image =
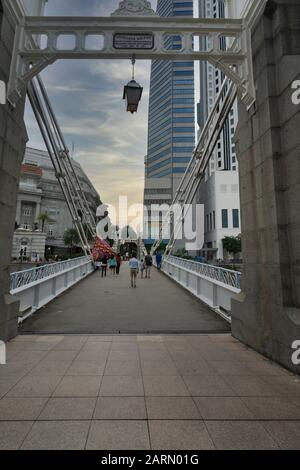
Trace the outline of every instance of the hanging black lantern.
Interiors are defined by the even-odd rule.
[[[127,111],[133,113],[137,112],[139,103],[140,99],[141,100],[143,89],[133,78],[124,88],[123,99],[126,99],[126,105]]]
[[[134,71],[135,59],[133,56],[132,60],[133,70],[132,79],[124,88],[123,97],[124,101],[126,98],[126,106],[127,112],[133,113],[137,112],[139,103],[141,99],[143,90],[143,87],[142,87],[135,81],[134,76]]]

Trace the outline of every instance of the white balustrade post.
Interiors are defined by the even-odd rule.
[[[40,298],[39,293],[40,295],[40,286],[38,283],[34,288],[34,295],[33,306],[36,310],[39,306]]]
[[[68,287],[68,273],[67,271],[64,275],[64,287]]]
[[[197,279],[197,296],[200,297],[201,293],[201,278],[198,274]]]
[[[215,308],[219,307],[218,302],[218,288],[217,284],[213,283],[213,307]]]
[[[56,294],[56,285],[57,285],[56,281],[56,277],[55,276],[52,280],[52,289],[51,293],[53,297],[54,296],[55,298]]]

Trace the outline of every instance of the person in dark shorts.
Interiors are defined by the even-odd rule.
[[[152,256],[148,253],[145,257],[144,264],[145,262],[145,278],[149,278],[150,280],[151,274],[151,270],[153,262],[152,261]]]
[[[101,277],[106,277],[107,273],[107,269],[108,261],[106,256],[105,254],[102,258],[101,263]]]

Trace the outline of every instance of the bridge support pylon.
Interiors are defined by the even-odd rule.
[[[19,301],[10,295],[10,267],[13,235],[14,231],[17,198],[20,170],[27,140],[27,135],[23,119],[25,98],[25,90],[22,98],[19,100],[14,109],[7,103],[0,106],[0,209],[0,238],[1,242],[0,253],[0,340],[7,341],[17,335],[19,307]],[[9,67],[13,46],[15,25],[4,9],[1,19],[0,26],[0,48],[1,52],[0,71],[0,80],[7,84],[9,80]]]
[[[232,301],[232,330],[234,336],[258,351],[296,372],[300,373],[300,366],[293,363],[292,358],[294,350],[292,346],[295,340],[300,340],[300,134],[300,105],[292,101],[295,81],[300,79],[300,31],[299,27],[300,11],[300,3],[292,0],[273,0],[268,2],[263,16],[252,33],[253,64],[257,98],[256,104],[248,111],[240,104],[239,115],[239,125],[236,138],[239,158],[244,269],[242,280],[242,294]]]

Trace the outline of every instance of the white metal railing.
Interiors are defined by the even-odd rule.
[[[19,321],[22,321],[78,282],[85,278],[94,271],[94,267],[93,262],[86,256],[75,259],[46,265],[40,267],[18,272],[11,274],[11,286],[10,293],[15,296],[20,300],[20,317]]]
[[[85,256],[65,261],[48,264],[42,266],[21,271],[10,274],[10,291],[32,283],[45,278],[62,272],[80,265],[84,260],[86,263],[87,259]]]
[[[173,256],[167,256],[163,258],[161,271],[189,291],[203,302],[213,309],[224,318],[230,322],[231,300],[233,297],[241,292],[241,273],[234,271],[177,257]]]
[[[192,260],[188,260],[183,258],[179,258],[174,256],[169,256],[167,259],[178,266],[186,268],[199,274],[210,278],[228,285],[240,289],[241,287],[241,273],[237,271],[227,269],[203,263],[200,263]]]

